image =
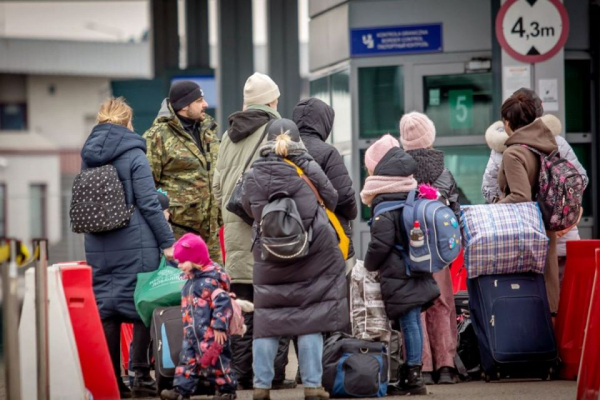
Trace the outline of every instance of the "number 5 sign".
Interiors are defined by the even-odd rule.
[[[569,30],[569,22],[568,15],[562,3],[558,0],[507,0],[501,7],[496,19],[496,35],[501,46],[514,59],[527,63],[537,63],[545,61],[557,54],[567,41]]]
[[[472,109],[473,103],[473,91],[469,89],[464,90],[450,90],[448,94],[449,95],[450,115],[450,129],[467,129],[472,127],[473,123]]]

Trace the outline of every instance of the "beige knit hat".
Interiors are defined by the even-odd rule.
[[[399,124],[400,132],[400,139],[404,150],[425,149],[431,147],[435,141],[436,133],[434,124],[425,114],[417,112],[411,112],[402,117]]]
[[[280,92],[276,83],[267,75],[256,72],[247,79],[244,88],[244,104],[248,106],[251,105],[265,105],[271,103],[280,97]]]

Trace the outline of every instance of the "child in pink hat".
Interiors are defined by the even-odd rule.
[[[176,368],[173,389],[161,391],[160,397],[164,400],[187,400],[195,391],[200,376],[214,383],[217,390],[214,400],[231,400],[236,399],[237,380],[230,367],[232,356],[228,331],[233,315],[232,299],[229,295],[230,285],[229,275],[216,263],[211,260],[206,243],[200,236],[189,233],[181,237],[174,245],[173,257],[179,263],[178,267],[187,275],[188,279],[183,288],[181,305],[184,330],[184,339],[179,364]],[[218,289],[224,290],[213,298],[213,292]]]
[[[439,286],[441,295],[430,309],[421,314],[423,335],[423,378],[426,384],[450,384],[458,382],[454,365],[454,357],[457,347],[457,331],[456,316],[450,270],[446,268],[432,275]],[[416,162],[417,167],[414,176],[419,185],[424,184],[433,186],[441,196],[437,198],[453,210],[458,221],[460,217],[460,208],[458,187],[450,171],[445,166],[443,152],[433,148],[436,135],[435,125],[426,115],[418,112],[411,112],[403,116],[399,122],[400,134],[400,140],[404,149]]]

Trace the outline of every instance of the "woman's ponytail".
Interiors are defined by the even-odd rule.
[[[274,152],[278,155],[282,157],[287,157],[289,144],[291,142],[291,138],[287,132],[278,135],[275,139],[275,143]]]

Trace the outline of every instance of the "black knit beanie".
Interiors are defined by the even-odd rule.
[[[176,112],[187,106],[198,99],[204,96],[203,92],[199,85],[191,81],[178,81],[173,84],[170,89],[169,96],[169,100],[174,111]]]
[[[288,119],[279,119],[272,122],[270,126],[268,131],[267,140],[271,141],[276,139],[276,137],[283,133],[287,133],[290,137],[292,141],[296,142],[300,142],[300,136],[299,131],[295,123]]]

